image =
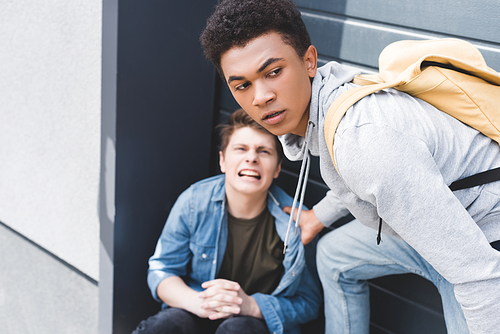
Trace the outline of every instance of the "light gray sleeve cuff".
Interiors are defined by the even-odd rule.
[[[321,223],[327,227],[329,226],[339,219],[350,213],[345,207],[338,199],[332,191],[328,191],[325,197],[313,207],[314,213]]]

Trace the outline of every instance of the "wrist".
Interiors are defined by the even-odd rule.
[[[192,290],[183,299],[181,303],[181,308],[187,311],[198,315],[200,311],[203,300],[199,297],[199,292]]]
[[[257,318],[263,319],[263,316],[261,312],[260,308],[258,304],[254,298],[250,296],[248,296],[248,298],[246,302],[246,306],[244,310],[243,305],[242,306],[242,315],[246,315],[251,316]]]
[[[320,220],[316,218],[316,220],[314,222],[313,227],[316,233],[319,233],[325,226]]]

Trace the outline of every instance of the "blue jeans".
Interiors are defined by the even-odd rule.
[[[325,333],[345,333],[360,334],[369,333],[370,308],[369,299],[369,288],[367,280],[393,274],[413,273],[421,276],[434,283],[440,293],[443,305],[443,312],[448,333],[469,333],[463,312],[455,297],[452,284],[447,281],[425,260],[411,247],[405,241],[384,234],[380,245],[376,244],[376,231],[363,225],[355,220],[323,236],[318,243],[317,258],[318,273],[324,290],[325,308]]]
[[[231,318],[213,321],[206,318],[201,318],[187,311],[177,308],[166,308],[155,315],[141,322],[132,334],[225,334],[231,334],[235,333],[242,334],[268,334],[269,332],[266,323],[262,320],[257,318],[246,316],[236,316]]]

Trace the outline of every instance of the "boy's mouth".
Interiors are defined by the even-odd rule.
[[[256,178],[258,180],[262,179],[261,178],[260,174],[258,172],[251,170],[243,170],[241,171],[237,174],[241,177],[243,176]]]
[[[264,116],[262,119],[266,124],[271,124],[269,125],[275,124],[281,121],[284,115],[285,110],[281,110],[281,111],[272,112]]]

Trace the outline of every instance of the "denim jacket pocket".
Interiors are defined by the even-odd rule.
[[[212,267],[215,257],[215,246],[204,246],[198,245],[194,242],[190,242],[190,248],[193,255],[192,260],[192,270],[191,275],[193,279],[198,281],[201,283],[210,280],[211,267]]]

